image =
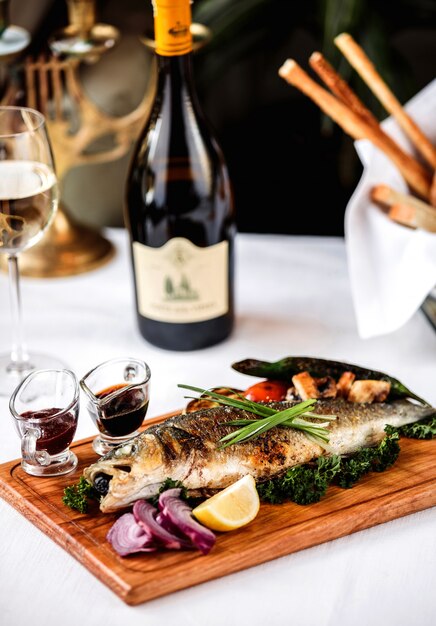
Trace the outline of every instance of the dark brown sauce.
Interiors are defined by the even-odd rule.
[[[77,421],[71,412],[66,412],[56,418],[50,419],[46,422],[35,425],[40,429],[41,434],[36,443],[36,450],[45,450],[51,455],[55,455],[64,451],[71,443],[74,437],[77,425]],[[30,420],[49,418],[63,410],[59,408],[50,408],[36,411],[25,411],[20,417]]]
[[[102,434],[113,437],[122,437],[130,434],[136,431],[141,425],[145,417],[148,406],[148,399],[143,390],[139,388],[127,389],[128,384],[118,384],[105,389],[96,394],[96,397],[101,400],[107,397],[116,391],[126,388],[125,392],[121,393],[98,408],[98,412],[97,426]]]

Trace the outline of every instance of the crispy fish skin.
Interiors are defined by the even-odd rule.
[[[97,477],[103,475],[111,477],[107,494],[101,499],[100,508],[105,513],[124,508],[136,500],[153,496],[167,477],[181,481],[190,490],[213,490],[222,489],[249,473],[259,482],[266,480],[294,466],[302,464],[327,453],[324,449],[296,429],[285,427],[276,427],[250,441],[220,449],[219,439],[235,429],[226,422],[237,419],[252,419],[256,416],[246,411],[222,406],[176,416],[149,428],[135,438],[116,448],[84,471],[85,478],[92,484]],[[428,406],[420,406],[406,400],[400,400],[389,403],[361,404],[348,402],[342,399],[319,400],[312,411],[320,415],[336,415],[337,419],[330,423],[329,454],[349,454],[363,447],[375,445],[383,439],[385,425],[399,426],[421,420],[435,413],[436,409]],[[281,409],[293,406],[295,402],[271,403],[274,408]]]

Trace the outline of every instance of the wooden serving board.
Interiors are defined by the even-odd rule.
[[[84,467],[97,460],[89,438],[75,443],[72,447],[79,458],[79,468],[66,476],[41,479],[28,475],[21,469],[19,459],[0,465],[0,495],[35,525],[65,549],[129,605],[134,605],[268,561],[432,506],[436,504],[436,441],[425,441],[402,439],[400,456],[393,468],[381,474],[371,473],[350,490],[331,487],[320,503],[304,506],[289,503],[278,505],[263,504],[257,517],[251,524],[236,531],[220,534],[212,551],[205,557],[197,551],[165,551],[122,558],[115,553],[105,538],[107,533],[117,516],[100,513],[96,502],[87,514],[80,514],[63,505],[62,498],[64,487],[78,481]],[[165,419],[168,415],[149,421],[147,425]]]

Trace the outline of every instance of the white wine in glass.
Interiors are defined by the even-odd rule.
[[[57,358],[48,356],[29,354],[24,341],[19,284],[18,257],[19,253],[35,244],[39,241],[50,224],[57,208],[59,195],[52,154],[43,114],[25,107],[0,107],[0,253],[7,254],[9,271],[12,335],[12,349],[10,354],[0,356],[0,395],[9,395],[26,375],[34,369],[56,368],[64,365]]]

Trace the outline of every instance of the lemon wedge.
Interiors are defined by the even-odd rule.
[[[252,521],[256,516],[259,510],[260,503],[255,481],[251,475],[247,475],[203,502],[192,511],[197,520],[212,530],[223,531],[221,532],[230,531],[241,527]]]

